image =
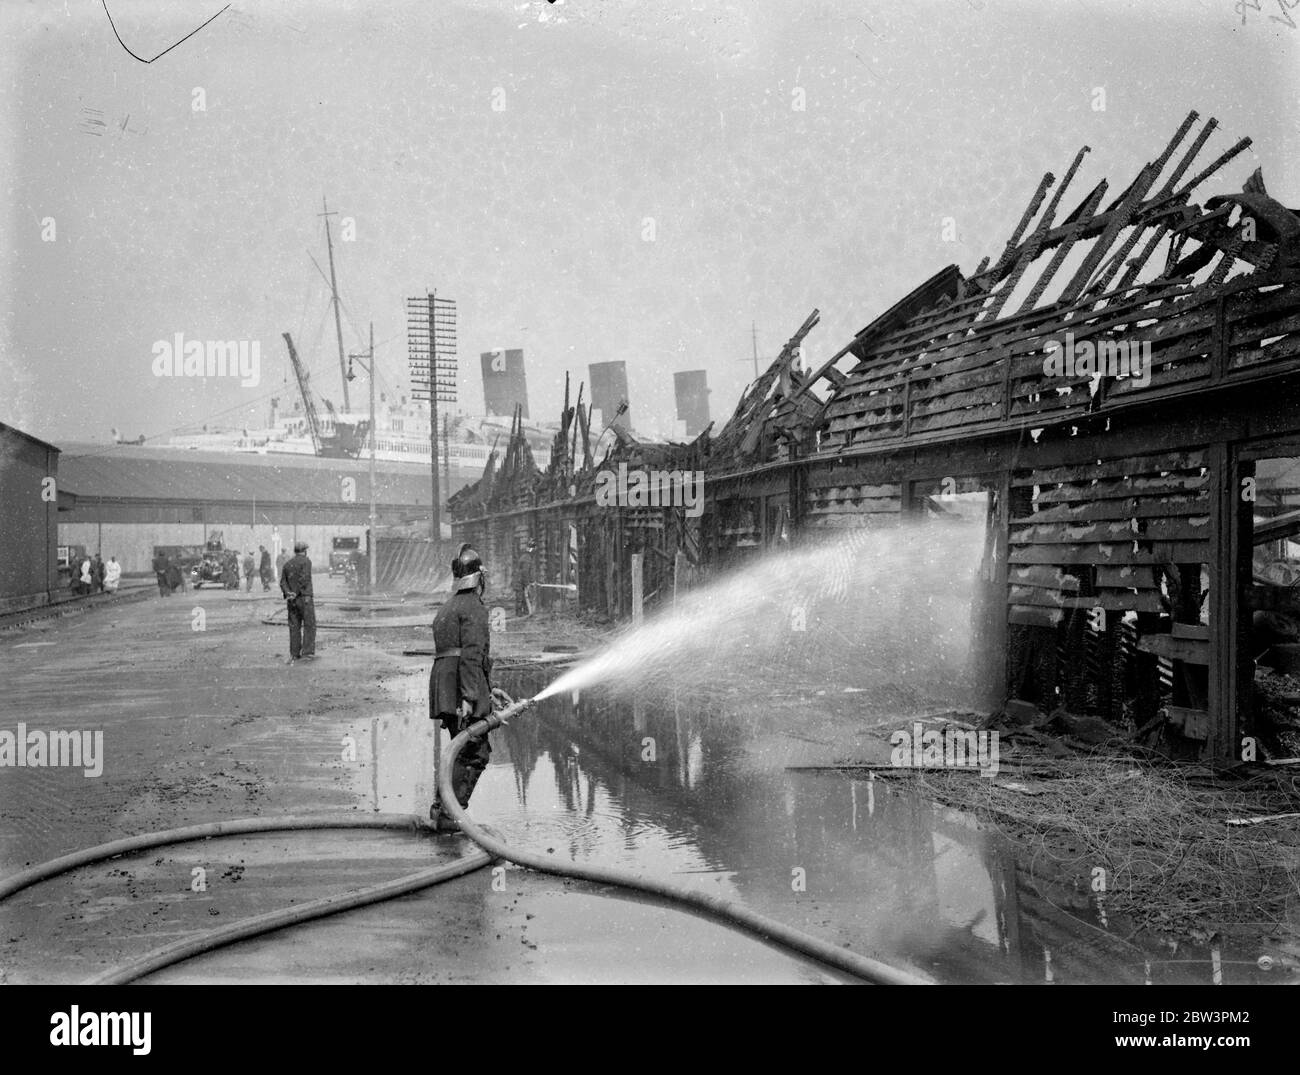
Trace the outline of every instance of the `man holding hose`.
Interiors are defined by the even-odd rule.
[[[481,597],[486,590],[486,577],[479,554],[468,544],[463,544],[452,561],[453,595],[437,613],[433,623],[435,655],[429,683],[430,719],[440,721],[453,737],[465,728],[489,715],[493,709],[488,612]],[[475,785],[488,763],[491,748],[486,735],[469,741],[454,762],[451,785],[462,808],[467,808]],[[437,790],[430,815],[438,831],[457,831],[458,823],[443,811]]]

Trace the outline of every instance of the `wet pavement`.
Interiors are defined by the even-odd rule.
[[[429,643],[428,631],[321,632],[316,663],[285,667],[285,631],[264,624],[279,602],[206,591],[180,599],[159,599],[0,636],[0,728],[103,730],[105,765],[96,779],[66,768],[7,768],[0,773],[0,874],[123,836],[227,818],[383,809],[427,812],[432,785],[407,782],[417,761],[433,775],[424,707],[428,660],[402,656]],[[249,982],[396,983],[517,982],[840,982],[844,976],[692,915],[626,894],[503,866],[498,874],[486,869],[420,893],[236,944],[149,977],[155,983]],[[243,918],[403,876],[466,853],[465,838],[350,831],[245,836],[171,846],[83,868],[26,890],[0,905],[0,983],[77,983],[161,946]],[[199,606],[207,617],[203,632],[191,630]],[[487,787],[509,772],[490,772]]]
[[[763,735],[747,711],[701,710],[668,691],[625,700],[590,690],[577,697],[550,697],[492,736],[495,753],[472,801],[475,817],[494,826],[510,844],[564,858],[645,873],[726,897],[862,953],[952,983],[1278,983],[1294,979],[1295,955],[1269,943],[1249,949],[1181,941],[1136,942],[1083,877],[1032,876],[1003,837],[984,830],[972,815],[931,803],[892,780],[788,766],[806,753],[796,741]],[[433,740],[421,711],[369,721],[375,752],[371,806],[384,810],[413,810],[431,797]],[[532,696],[551,680],[541,671],[504,673],[498,680],[515,697]]]
[[[1091,894],[1086,877],[1032,876],[1004,842],[958,811],[934,806],[895,781],[801,767],[832,760],[835,720],[862,749],[881,738],[880,727],[914,715],[916,698],[876,691],[869,708],[858,687],[828,684],[815,714],[797,692],[757,705],[752,690],[642,691],[632,700],[592,691],[550,698],[493,735],[494,758],[474,797],[472,812],[522,848],[663,877],[735,900],[855,951],[948,982],[1295,982],[1294,955],[1266,945],[1239,949],[1137,936]],[[403,655],[430,643],[427,629],[321,631],[318,662],[304,668],[283,666],[284,630],[264,623],[279,602],[204,592],[179,601],[159,599],[0,636],[0,727],[103,727],[107,762],[98,780],[56,768],[0,772],[0,869],[4,872],[124,835],[224,818],[342,810],[425,813],[432,798],[434,745],[426,706],[427,658]],[[617,890],[508,868],[484,870],[425,892],[235,945],[155,975],[156,982],[839,982],[845,977],[680,909]],[[175,939],[262,912],[407,874],[464,853],[465,839],[370,832],[261,835],[184,845],[89,867],[0,904],[0,982],[79,981]],[[518,698],[539,691],[559,670],[521,664],[582,633],[557,624],[513,625],[500,637],[498,682]],[[206,609],[207,631],[190,631],[197,604]],[[196,868],[208,878],[202,892],[191,885]]]

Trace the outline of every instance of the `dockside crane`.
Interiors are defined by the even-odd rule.
[[[333,432],[327,433],[323,430],[310,387],[309,381],[310,375],[298,356],[290,334],[286,332],[282,334],[287,346],[303,402],[314,453],[317,457],[338,458],[357,458],[364,442],[369,433],[369,422],[348,422],[339,417],[329,399],[322,397],[333,424]]]
[[[322,440],[318,416],[309,387],[309,374],[301,362],[289,332],[283,332],[283,337],[287,346],[291,363],[293,368],[303,402],[314,454],[318,456],[322,455]]]

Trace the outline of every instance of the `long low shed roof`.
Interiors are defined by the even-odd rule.
[[[66,445],[61,452],[58,479],[59,488],[77,498],[88,499],[99,497],[119,499],[212,502],[229,501],[340,504],[342,478],[354,477],[356,503],[370,500],[367,460],[325,459],[309,456],[222,453],[119,445]],[[431,475],[427,467],[389,463],[376,466],[376,501],[390,505],[427,506],[431,500]]]

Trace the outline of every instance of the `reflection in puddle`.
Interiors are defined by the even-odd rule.
[[[555,696],[493,735],[493,761],[480,781],[471,806],[477,818],[495,826],[509,842],[568,858],[660,876],[726,897],[860,952],[952,982],[1280,983],[1294,978],[1294,961],[1275,952],[1218,950],[1205,945],[1126,939],[1131,931],[1091,895],[1086,878],[1036,878],[1019,868],[1006,841],[981,829],[970,815],[923,800],[890,781],[788,770],[747,750],[755,726],[749,717],[697,711],[672,693],[623,701],[585,690],[579,699]],[[410,690],[403,712],[379,716],[358,727],[371,757],[371,796],[374,809],[425,814],[434,794],[434,741],[420,684]],[[544,683],[526,673],[505,673],[499,684],[517,698],[533,693]],[[1256,964],[1260,954],[1272,954],[1271,973]]]
[[[358,761],[369,770],[370,808],[380,812],[426,814],[434,796],[435,780],[433,723],[413,709],[397,714],[382,714],[362,723],[354,735],[358,745]]]

